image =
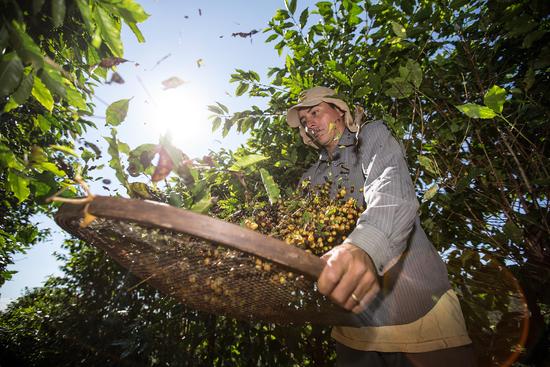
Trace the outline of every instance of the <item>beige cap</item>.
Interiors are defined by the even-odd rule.
[[[338,98],[334,90],[326,87],[318,86],[302,92],[299,97],[299,103],[287,110],[287,123],[292,127],[298,127],[303,130],[299,120],[298,112],[299,108],[315,106],[322,102],[330,103],[336,106],[345,113],[344,120],[345,124],[350,131],[355,132],[358,130],[358,124],[354,120],[347,104],[342,100]],[[301,134],[304,138],[304,142],[308,144],[305,134]]]

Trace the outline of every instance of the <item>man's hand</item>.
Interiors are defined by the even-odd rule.
[[[360,248],[350,243],[346,243],[335,247],[321,257],[327,264],[323,270],[318,280],[318,286],[320,293],[327,296],[346,309],[356,313],[361,313],[374,298],[380,289],[374,264],[366,252]]]

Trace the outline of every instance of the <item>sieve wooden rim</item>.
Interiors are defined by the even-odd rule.
[[[231,223],[166,204],[152,201],[103,196],[96,196],[88,207],[88,213],[95,216],[109,219],[128,220],[141,224],[184,233],[194,236],[254,255],[291,269],[304,275],[313,280],[317,280],[326,263],[316,256],[279,240]],[[64,203],[59,209],[55,217],[56,222],[64,229],[71,233],[69,222],[75,218],[82,218],[85,204]]]

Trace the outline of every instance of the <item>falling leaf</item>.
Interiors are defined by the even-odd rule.
[[[109,84],[114,83],[120,84],[124,84],[125,82],[123,78],[121,77],[119,73],[115,72],[114,72],[111,77],[109,81],[105,83]]]
[[[258,30],[254,29],[249,32],[238,32],[232,33],[232,36],[235,37],[239,37],[244,38],[249,37],[251,38],[254,34],[258,33]]]
[[[202,58],[201,58],[196,61],[197,67],[198,67],[200,68],[203,64],[204,63]]]
[[[188,15],[184,15],[184,18],[187,19],[190,17]]]
[[[225,36],[221,35],[220,34],[219,38],[223,38]]]
[[[198,10],[199,16],[202,16],[202,12],[200,8]]]
[[[152,182],[157,182],[163,179],[169,175],[172,170],[174,165],[172,159],[169,154],[163,146],[159,146],[159,160],[152,177]]]
[[[185,83],[185,81],[179,78],[174,76],[161,82],[164,87],[164,91],[165,90],[178,87],[183,84]]]
[[[123,58],[116,57],[110,57],[112,58],[107,58],[100,60],[102,61],[98,64],[100,67],[109,68],[126,62],[129,61]]]
[[[156,62],[156,64],[150,69],[152,70],[161,63],[165,60],[171,56],[170,52],[169,54],[168,54],[164,56]]]
[[[102,182],[103,184],[107,185],[111,184],[111,180],[107,179],[103,179]]]

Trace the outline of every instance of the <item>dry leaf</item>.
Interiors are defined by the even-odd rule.
[[[112,57],[110,58],[106,58],[101,60],[101,61],[98,65],[102,67],[109,68],[120,64],[129,61],[125,59],[117,57]]]
[[[119,73],[115,72],[114,72],[111,77],[110,80],[105,83],[109,84],[114,83],[120,84],[124,84],[125,82],[123,78],[121,77]]]
[[[156,167],[152,177],[152,182],[157,182],[163,179],[169,175],[172,170],[174,165],[172,159],[164,147],[160,146],[158,153],[159,153],[159,159],[157,167]]]
[[[232,33],[232,36],[235,37],[239,37],[244,38],[249,37],[251,38],[254,34],[258,33],[258,30],[254,29],[249,32],[238,32]]]
[[[203,66],[204,62],[202,58],[200,58],[196,61],[197,67],[201,68],[199,67]]]
[[[161,82],[164,87],[164,91],[165,90],[178,87],[183,84],[185,83],[185,81],[179,78],[174,76]]]
[[[162,62],[171,56],[170,52],[169,54],[168,54],[164,56],[156,62],[156,64],[150,69],[152,70],[156,68],[156,66],[157,66]]]

